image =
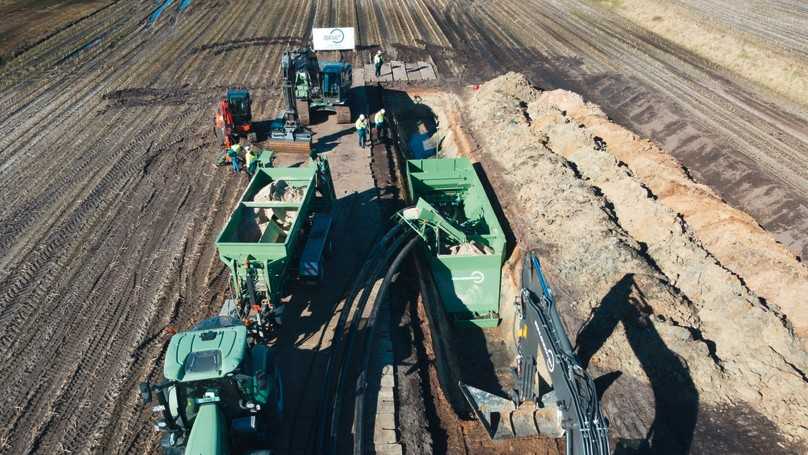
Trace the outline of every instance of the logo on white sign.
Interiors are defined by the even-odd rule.
[[[480,271],[473,271],[470,276],[462,277],[453,277],[452,280],[455,281],[472,281],[476,284],[480,284],[485,280],[485,275]]]
[[[325,50],[351,50],[355,48],[355,33],[354,28],[312,28],[312,38],[314,49],[318,51]]]
[[[343,42],[345,38],[345,34],[342,30],[338,29],[333,29],[329,34],[324,37],[324,39],[330,41],[335,44],[339,44]]]

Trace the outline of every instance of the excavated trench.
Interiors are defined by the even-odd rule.
[[[316,0],[270,1],[216,1],[174,2],[151,27],[143,26],[156,5],[153,1],[80,2],[96,6],[47,26],[41,39],[28,39],[0,68],[0,180],[0,295],[2,396],[0,453],[149,452],[156,444],[149,417],[137,400],[137,382],[157,379],[168,326],[185,329],[216,308],[227,290],[227,275],[211,245],[245,183],[212,167],[220,152],[210,133],[211,103],[230,85],[247,86],[255,95],[255,118],[271,119],[279,104],[276,77],[282,50],[305,40],[311,26],[353,25],[361,32],[355,59],[366,63],[379,47],[403,60],[432,62],[446,93],[422,92],[423,99],[438,115],[445,150],[476,157],[520,243],[541,250],[571,329],[586,329],[591,342],[579,343],[599,381],[619,445],[640,451],[666,444],[695,453],[803,453],[796,439],[805,436],[805,346],[789,333],[805,334],[798,304],[805,291],[805,268],[792,257],[806,252],[805,113],[682,49],[585,2],[501,0],[496,2]],[[412,414],[404,441],[414,451],[495,452],[475,422],[457,421],[439,389],[422,305],[404,290],[402,312],[422,328],[401,339],[426,340],[416,351],[419,369],[400,372],[412,385],[406,397],[424,397],[424,410]],[[510,70],[521,70],[542,86],[571,88],[600,103],[608,115],[661,145],[662,149],[612,125],[600,112],[564,95],[531,93],[525,85],[488,91],[465,88]],[[29,26],[25,11],[4,24]],[[389,158],[382,151],[375,161],[380,176]],[[595,135],[606,142],[605,150],[593,151]],[[690,173],[711,187],[694,184]],[[722,198],[750,214],[731,209]]]
[[[804,396],[808,359],[801,330],[803,315],[793,303],[807,283],[805,265],[745,214],[725,204],[707,187],[696,184],[676,161],[660,149],[610,121],[598,109],[571,92],[537,90],[521,75],[509,74],[483,84],[453,93],[426,90],[409,93],[431,109],[439,126],[439,156],[467,155],[479,161],[480,171],[491,184],[519,244],[509,265],[526,249],[537,248],[549,270],[562,313],[581,359],[594,375],[610,422],[613,446],[626,453],[801,453],[804,449],[807,403]],[[503,280],[503,305],[514,293],[512,276],[519,276],[507,267]],[[488,339],[507,338],[509,325],[504,320],[501,335],[487,334]],[[495,350],[488,348],[491,364],[501,363]],[[721,226],[726,228],[722,237],[716,234]]]

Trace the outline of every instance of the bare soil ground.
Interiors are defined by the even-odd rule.
[[[34,1],[6,0],[0,2],[0,17],[4,18],[0,26],[0,65],[23,52],[34,45],[73,25],[77,22],[111,4],[111,0],[98,1],[86,0],[40,0]]]
[[[666,1],[623,0],[614,3],[614,11],[641,27],[745,78],[798,103],[808,106],[808,59],[805,42],[799,41],[808,25],[808,16],[796,2],[775,4],[765,7],[761,4],[739,6],[752,16],[747,18],[735,11],[738,7],[723,2],[703,1],[671,2]],[[764,9],[774,17],[764,16]]]
[[[145,21],[154,6],[153,0],[117,1],[97,12],[88,9],[62,27],[63,8],[42,29],[55,30],[0,67],[0,321],[0,376],[4,377],[0,410],[0,453],[70,452],[141,453],[155,447],[147,416],[137,402],[136,383],[157,377],[168,325],[185,330],[217,306],[226,290],[227,275],[213,248],[213,240],[246,182],[212,166],[219,153],[211,131],[211,106],[228,85],[244,85],[253,92],[255,118],[271,119],[280,101],[276,81],[283,49],[305,42],[311,26],[356,26],[360,48],[348,58],[365,63],[378,46],[400,60],[433,62],[445,87],[477,83],[512,69],[522,71],[543,88],[570,88],[601,105],[607,115],[661,146],[685,165],[694,178],[768,229],[793,253],[808,256],[808,146],[804,110],[666,40],[662,40],[605,9],[577,0],[428,1],[312,0],[266,2],[255,0],[195,0],[184,13],[170,7],[153,26]],[[746,421],[765,422],[739,404],[699,416],[709,420],[734,413]],[[31,11],[2,24],[36,26],[38,13]],[[666,336],[692,336],[689,330],[663,324]],[[709,342],[690,340],[695,353],[709,353]],[[802,368],[797,360],[780,375],[789,380]],[[636,401],[624,386],[627,401],[612,400],[616,410]],[[784,341],[779,326],[772,322],[772,343]],[[638,423],[653,415],[653,409],[642,408]],[[710,306],[720,320],[727,310]],[[763,311],[751,296],[750,311]],[[774,353],[748,353],[768,360]],[[628,360],[625,371],[641,370]],[[559,269],[577,272],[558,260]],[[790,361],[788,349],[777,351]],[[741,295],[752,293],[740,284]]]

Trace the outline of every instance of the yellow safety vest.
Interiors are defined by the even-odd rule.
[[[356,129],[358,130],[367,128],[367,122],[366,120],[358,119],[355,124]]]
[[[383,123],[384,121],[384,114],[380,112],[377,112],[375,116],[375,123]]]

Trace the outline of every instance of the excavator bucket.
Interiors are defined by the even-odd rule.
[[[556,306],[555,298],[543,273],[539,259],[535,252],[530,252],[525,258],[522,270],[522,291],[517,303],[517,321],[520,327],[517,345],[517,385],[512,392],[516,403],[461,383],[460,388],[475,413],[493,439],[533,437],[537,436],[558,438],[565,435],[567,454],[609,455],[608,421],[602,412],[594,381],[578,361]],[[544,360],[553,390],[543,394],[538,400],[534,366]]]
[[[465,384],[459,383],[460,388],[478,420],[482,423],[491,438],[495,440],[519,438],[533,438],[538,437],[559,438],[564,436],[561,413],[554,403],[539,409],[533,402],[525,402],[517,408],[513,401]]]
[[[498,396],[477,388],[465,384],[461,382],[459,386],[463,394],[477,418],[483,425],[492,439],[509,439],[515,436],[510,420],[510,415],[515,409],[514,403],[510,400]]]

